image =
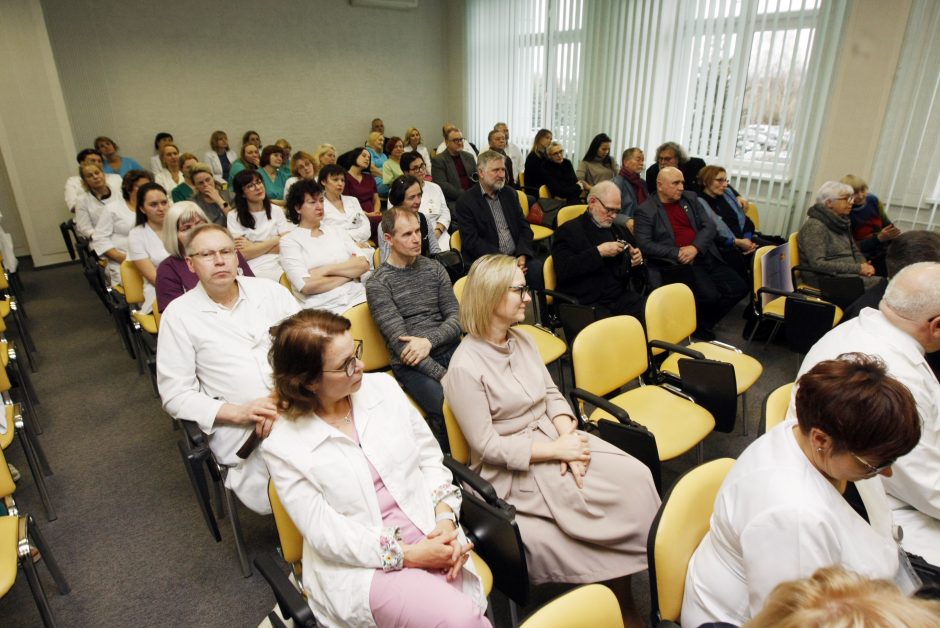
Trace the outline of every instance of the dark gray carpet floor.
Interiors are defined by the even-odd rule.
[[[178,437],[145,378],[124,350],[106,311],[88,287],[77,264],[32,270],[25,263],[21,269],[28,323],[39,350],[38,372],[32,376],[41,401],[38,409],[45,432],[39,437],[55,473],[46,480],[59,519],[48,523],[21,449],[15,443],[5,454],[23,474],[15,496],[21,510],[34,514],[73,590],[66,597],[58,594],[42,563],[38,568],[60,626],[256,626],[275,603],[265,581],[256,573],[247,579],[241,576],[230,529],[223,521],[221,544],[213,541],[201,517],[176,447]],[[752,353],[765,364],[765,373],[748,395],[749,435],[714,433],[705,443],[705,459],[738,455],[756,434],[763,398],[772,389],[794,378],[798,357],[773,344],[765,351],[758,345]],[[23,574],[11,590],[0,602],[0,625],[10,628],[42,625]],[[272,551],[277,540],[273,520],[240,510],[245,539],[251,556]],[[739,309],[729,315],[718,329],[719,339],[743,346],[740,335],[743,324]],[[696,463],[692,453],[667,464],[663,473],[666,487]],[[649,606],[648,579],[642,574],[634,578],[634,592],[645,614]],[[508,624],[507,604],[496,594],[494,601],[498,625]],[[539,591],[523,615],[558,590]]]

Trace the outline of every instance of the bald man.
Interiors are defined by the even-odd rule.
[[[864,308],[858,317],[833,329],[810,350],[800,368],[799,376],[821,361],[833,359],[846,352],[861,352],[878,357],[885,363],[889,374],[907,387],[914,397],[922,423],[921,441],[912,452],[896,461],[882,481],[888,494],[895,520],[903,529],[903,546],[906,551],[922,556],[933,565],[940,566],[940,384],[925,359],[925,352],[940,351],[940,262],[919,262],[903,268],[890,281],[878,308]],[[878,460],[869,462],[879,468],[894,461]],[[788,417],[795,417],[794,396],[788,410]]]
[[[657,269],[669,264],[686,265],[690,270],[686,279],[695,296],[698,327],[694,335],[703,340],[714,340],[713,328],[748,292],[748,287],[744,281],[722,258],[715,244],[717,229],[715,224],[705,212],[694,193],[685,191],[684,175],[677,167],[665,167],[660,170],[656,182],[656,192],[637,208],[634,218],[634,234],[643,254],[650,263],[650,278],[655,288],[664,282]]]

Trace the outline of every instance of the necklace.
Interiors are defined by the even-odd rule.
[[[352,415],[353,411],[350,397],[346,398],[348,405],[348,410],[342,418],[330,421],[330,420],[326,421],[331,424],[345,424],[347,425],[352,423]]]

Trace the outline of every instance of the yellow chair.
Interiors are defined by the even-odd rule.
[[[144,292],[144,278],[132,261],[125,260],[120,267],[120,271],[124,293],[124,298],[128,305],[129,325],[135,353],[137,358],[139,373],[143,373],[145,369],[149,370],[148,362],[155,359],[155,352],[147,343],[143,335],[144,331],[154,337],[158,334],[157,319],[152,313],[146,314],[139,310],[145,299]],[[155,375],[151,374],[151,383],[155,394],[157,394]]]
[[[745,216],[750,219],[754,225],[756,231],[760,229],[760,218],[759,209],[756,203],[749,201],[747,208],[745,211]]]
[[[52,521],[57,519],[57,515],[51,501],[44,477],[52,474],[49,463],[38,437],[35,422],[30,420],[36,415],[24,412],[21,404],[12,402],[9,393],[11,385],[5,369],[0,369],[0,393],[2,397],[5,416],[6,431],[0,435],[0,449],[5,450],[12,444],[14,437],[21,445],[46,514],[47,520]]]
[[[533,234],[533,240],[538,241],[546,239],[552,236],[554,232],[552,229],[541,225],[530,224]],[[524,217],[528,218],[530,207],[529,209],[528,199],[523,190],[517,190],[517,193]]]
[[[0,493],[9,514],[5,516],[0,516],[0,597],[5,596],[14,585],[18,574],[18,568],[23,570],[44,625],[55,626],[56,622],[33,560],[43,559],[61,595],[69,594],[70,588],[32,516],[20,513],[12,497],[16,487],[9,470],[5,457],[0,451]]]
[[[649,342],[660,341],[682,346],[696,328],[696,306],[693,293],[686,284],[677,283],[663,286],[654,290],[649,296],[645,308],[647,337]],[[742,420],[744,424],[744,434],[747,435],[747,412],[746,393],[762,374],[763,368],[760,362],[729,344],[713,342],[694,342],[684,346],[688,349],[700,353],[707,359],[729,363],[733,366],[738,396],[742,397]],[[679,378],[679,361],[687,357],[673,351],[659,366],[659,370],[675,378]],[[651,349],[654,356],[662,354],[664,349],[655,347]]]
[[[36,372],[33,355],[37,351],[25,321],[25,313],[8,280],[6,271],[0,265],[0,293],[4,293],[0,300],[0,319],[5,319],[11,315],[15,323],[16,331],[22,341],[22,347],[31,371]],[[0,257],[0,264],[2,264],[2,257]]]
[[[525,181],[524,172],[520,172],[518,176],[518,180],[520,188],[524,188],[525,186]]]
[[[560,227],[565,223],[583,214],[587,209],[587,204],[576,204],[563,207],[559,212],[556,218],[556,229]]]
[[[573,342],[572,357],[575,384],[579,388],[601,397],[614,393],[647,371],[649,366],[645,335],[642,326],[636,318],[629,316],[615,316],[591,323],[580,332]],[[659,386],[642,385],[608,399],[612,405],[626,410],[631,420],[647,428],[655,436],[660,461],[673,459],[698,446],[698,457],[702,456],[701,443],[715,428],[715,419],[708,411],[694,403],[679,391],[671,391]],[[617,421],[612,414],[599,407],[588,417],[593,423],[601,419]]]
[[[764,402],[762,428],[761,434],[771,430],[785,420],[791,397],[794,383],[788,383],[781,386],[768,394]]]
[[[551,601],[532,614],[521,624],[520,628],[620,628],[624,626],[618,601],[613,592],[602,584],[589,584],[574,589]]]
[[[374,269],[378,269],[381,265],[381,255],[380,248],[376,247],[373,254],[373,261],[372,259]]]
[[[390,357],[384,337],[372,317],[367,303],[361,303],[349,309],[342,315],[352,323],[350,331],[353,338],[361,340],[363,344],[363,351],[362,358],[365,372],[371,372],[384,371],[388,369],[390,364]]]
[[[450,454],[453,459],[464,465],[469,465],[470,457],[470,449],[454,414],[447,401],[445,400],[443,406],[443,411],[448,440],[450,448]]]
[[[651,527],[648,544],[648,558],[651,593],[651,614],[653,627],[664,621],[679,623],[688,564],[692,555],[707,532],[716,497],[721,485],[735,462],[732,458],[720,458],[692,469],[678,480],[661,506]]]
[[[547,185],[541,185],[538,191],[539,198],[551,198],[551,194]]]
[[[452,232],[450,239],[450,243],[451,249],[460,252],[462,248],[462,242],[459,230]]]
[[[800,260],[798,240],[798,231],[790,234],[788,241],[788,247],[790,258],[790,271],[792,276],[794,288],[798,291],[817,296],[821,294],[819,289],[810,285],[800,279],[800,271],[795,268],[800,265]]]

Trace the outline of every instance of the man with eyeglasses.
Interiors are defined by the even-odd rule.
[[[404,173],[416,177],[421,184],[421,204],[419,210],[427,218],[428,224],[434,226],[434,232],[441,250],[445,251],[450,249],[448,229],[451,223],[451,211],[441,187],[432,181],[427,180],[427,164],[420,153],[413,151],[402,154],[400,165]]]
[[[654,161],[646,171],[646,184],[648,192],[652,194],[656,192],[656,182],[661,169],[668,167],[678,168],[683,174],[686,182],[686,191],[701,193],[701,188],[698,182],[698,172],[707,165],[700,157],[690,157],[684,147],[677,143],[669,141],[662,144],[656,149]]]
[[[455,202],[464,192],[473,186],[476,175],[476,162],[473,156],[464,150],[465,140],[461,131],[456,128],[450,128],[445,135],[446,148],[432,159],[432,181],[436,183],[441,187],[448,202]]]
[[[889,375],[905,385],[914,397],[922,423],[920,443],[908,454],[898,459],[892,466],[893,474],[882,478],[896,522],[903,527],[903,546],[906,551],[924,557],[931,565],[940,566],[940,385],[924,354],[940,351],[940,262],[918,262],[903,268],[890,280],[878,308],[864,308],[857,317],[834,328],[813,346],[802,363],[798,377],[822,361],[836,358],[847,351],[865,353],[883,360]],[[791,397],[788,418],[795,415],[795,397]],[[879,467],[889,461],[868,461],[869,466]]]
[[[458,306],[448,274],[440,263],[422,255],[422,237],[421,228],[414,212],[405,207],[396,206],[387,210],[382,218],[381,231],[390,251],[386,260],[375,272],[365,287],[370,311],[388,346],[393,374],[405,391],[422,409],[443,450],[449,451],[443,415],[443,390],[440,382],[460,341],[461,335]]]
[[[633,287],[633,280],[642,276],[643,257],[632,234],[621,225],[614,224],[622,206],[618,186],[609,180],[595,185],[588,194],[587,210],[578,217],[568,221],[556,230],[553,240],[552,251],[559,291],[576,299],[580,304],[594,306],[598,318],[620,315],[629,315],[644,321],[645,298]]]
[[[748,285],[723,259],[715,244],[716,224],[707,214],[694,193],[684,191],[684,175],[678,168],[666,167],[659,171],[656,192],[637,208],[634,218],[634,234],[642,252],[650,263],[650,281],[655,288],[669,280],[669,275],[688,284],[695,296],[697,322],[696,337],[706,341],[715,339],[713,328],[748,292]]]
[[[243,459],[236,454],[251,436],[266,437],[277,417],[276,403],[270,398],[271,370],[267,356],[270,345],[269,328],[300,310],[300,304],[282,285],[268,279],[239,276],[235,242],[225,228],[211,223],[197,226],[191,230],[186,245],[186,261],[189,268],[200,279],[197,286],[171,302],[162,316],[157,353],[157,371],[158,387],[165,411],[176,419],[194,421],[208,434],[210,447],[217,461],[227,469],[225,483],[247,507],[262,514],[271,513],[267,492],[268,473],[257,449]]]

